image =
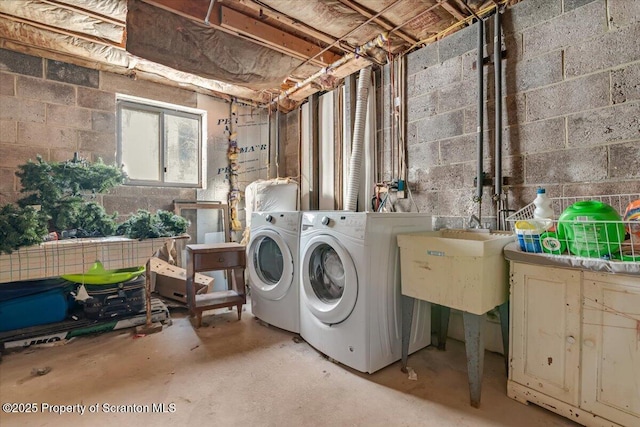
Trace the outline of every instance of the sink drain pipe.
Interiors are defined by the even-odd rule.
[[[360,183],[361,167],[363,154],[366,119],[369,88],[371,73],[371,67],[367,67],[359,71],[358,88],[356,98],[356,106],[353,135],[352,150],[349,167],[349,173],[347,189],[347,193],[344,210],[349,211],[357,211],[358,192]]]

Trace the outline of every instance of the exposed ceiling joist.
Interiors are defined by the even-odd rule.
[[[332,52],[326,51],[321,53],[322,48],[285,32],[227,7],[221,6],[220,25],[222,27],[263,42],[269,47],[273,47],[277,50],[286,52],[292,56],[305,60],[315,56],[321,64],[327,65],[337,61],[340,57]]]
[[[314,28],[304,23],[294,19],[274,9],[258,0],[237,0],[237,3],[250,9],[262,16],[271,19],[295,29],[301,33],[330,45],[336,42],[336,38]],[[349,52],[349,50],[343,48],[343,50]],[[341,46],[336,45],[336,47],[341,48]]]
[[[394,2],[388,5],[380,11],[373,15],[365,21],[359,24],[344,34],[332,44],[322,50],[321,53],[325,52],[333,46],[338,44],[346,38],[357,31],[361,28],[368,24],[372,21],[399,4],[401,0],[395,0]],[[306,62],[310,62],[312,58]],[[397,30],[398,28],[394,29]]]
[[[195,21],[221,30],[233,35],[243,37],[256,43],[302,60],[321,66],[326,66],[338,59],[339,57],[326,49],[317,48],[304,40],[274,27],[254,19],[249,26],[243,25],[240,18],[235,11],[217,4],[209,11],[210,2],[199,2],[176,0],[141,0],[144,2]],[[226,20],[223,24],[223,7],[226,14]],[[205,23],[207,16],[209,24]],[[310,49],[312,54],[308,54]]]
[[[343,4],[355,11],[359,13],[367,18],[371,18],[375,16],[373,12],[351,0],[338,0]],[[390,24],[381,17],[374,17],[373,21],[387,31],[391,30],[394,26]],[[408,35],[402,31],[398,30],[393,33],[412,45],[419,41]]]
[[[462,13],[454,6],[445,1],[445,2],[441,3],[441,6],[448,12],[457,19],[461,20],[466,18],[466,16]]]
[[[437,0],[437,2],[431,6],[410,18],[404,22],[398,25],[389,31],[393,32],[397,31],[402,28],[409,26],[412,22],[418,21],[424,16],[430,13],[435,9],[442,6],[442,4],[447,2],[449,0]],[[410,50],[422,43],[422,39],[421,41],[411,46],[409,49]],[[437,34],[436,32],[431,34]]]

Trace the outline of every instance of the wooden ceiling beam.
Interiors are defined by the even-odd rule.
[[[374,15],[350,30],[344,34],[332,44],[323,49],[321,52],[322,53],[337,45],[349,36],[354,33],[361,28],[368,24],[373,20],[388,11],[392,8],[400,4],[401,0],[395,0],[394,2],[388,5],[383,9]],[[311,58],[301,65],[303,65],[311,61],[315,58]],[[388,32],[396,31],[400,27],[396,27]],[[356,56],[359,55],[356,51],[352,53],[356,53]]]
[[[146,3],[197,22],[243,38],[260,45],[317,65],[324,67],[337,60],[338,56],[332,52],[322,52],[322,48],[316,46],[294,35],[250,17],[238,13],[227,7],[215,3],[209,15],[208,23],[205,21],[209,12],[209,1],[159,0],[140,0]],[[227,15],[223,24],[223,7]],[[247,22],[241,22],[242,15]]]
[[[447,12],[460,21],[467,18],[464,14],[459,11],[456,7],[450,4],[446,1],[443,2],[439,4],[444,8]]]
[[[353,10],[359,13],[367,18],[371,18],[375,16],[371,11],[364,7],[358,4],[351,0],[338,0],[343,4]],[[418,41],[404,32],[399,30],[395,32],[396,35],[412,45],[419,42]],[[394,27],[381,17],[375,17],[373,21],[387,31],[391,30]]]
[[[220,26],[260,41],[277,50],[285,50],[289,55],[296,56],[303,55],[305,60],[314,56],[323,64],[328,65],[338,60],[340,57],[332,52],[326,51],[321,53],[322,48],[270,25],[222,5],[220,16]]]
[[[264,4],[258,0],[235,0],[238,4],[252,10],[260,15],[278,22],[295,29],[301,33],[312,38],[327,44],[327,45],[331,45],[338,40],[334,37],[316,29],[300,21],[294,19],[280,12],[268,5]],[[346,52],[351,52],[351,51],[340,46],[335,46]]]

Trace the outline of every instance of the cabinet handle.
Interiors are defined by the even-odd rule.
[[[218,260],[218,262],[222,263],[224,261],[224,257],[220,257]]]
[[[593,348],[595,345],[594,341],[590,340],[584,340],[584,344],[586,347]]]
[[[574,344],[576,340],[575,339],[573,336],[569,336],[568,338],[567,336],[567,342],[570,344]]]

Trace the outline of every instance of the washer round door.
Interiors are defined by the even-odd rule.
[[[321,321],[328,324],[336,324],[342,322],[351,314],[356,303],[358,292],[358,284],[357,275],[353,261],[347,250],[341,245],[337,239],[329,235],[319,235],[310,239],[303,248],[301,270],[302,290],[305,296],[305,302],[311,313]]]
[[[259,296],[271,300],[278,300],[285,296],[293,282],[294,276],[293,259],[291,251],[281,235],[272,230],[262,230],[252,236],[248,251],[248,271],[251,287]]]

